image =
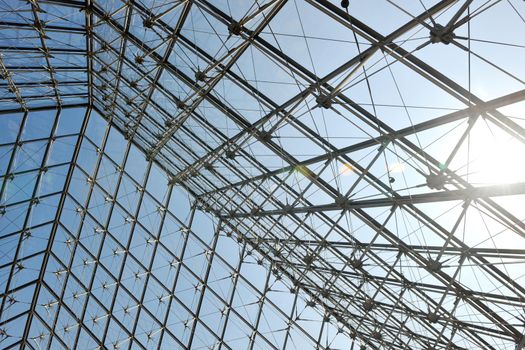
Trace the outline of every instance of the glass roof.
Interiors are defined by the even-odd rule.
[[[525,348],[525,101],[525,7],[523,0],[368,1],[288,0],[190,0],[28,1],[0,0],[0,297],[0,342],[2,348],[279,349],[520,349]]]

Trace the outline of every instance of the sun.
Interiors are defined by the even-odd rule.
[[[455,162],[452,162],[449,168],[453,169],[470,183],[474,185],[484,185],[507,184],[525,181],[525,144],[512,135],[495,125],[480,118],[472,129],[468,137],[465,139]]]

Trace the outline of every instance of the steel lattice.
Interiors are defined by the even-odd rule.
[[[522,204],[525,192],[524,52],[525,4],[519,0],[365,1],[291,0],[192,0],[28,1],[0,0],[0,272],[0,343],[2,348],[255,349],[520,349],[525,348],[525,215]]]

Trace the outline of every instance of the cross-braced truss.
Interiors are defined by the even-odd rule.
[[[1,268],[0,343],[6,347],[67,348],[354,349],[521,349],[525,347],[525,210],[525,73],[524,60],[525,4],[517,0],[370,1],[286,0],[192,0],[28,1],[0,0],[0,117],[1,203]]]

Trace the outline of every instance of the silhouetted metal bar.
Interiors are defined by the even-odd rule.
[[[86,29],[81,27],[76,28],[71,26],[69,27],[60,26],[46,23],[44,27],[46,31],[55,32],[77,33],[82,34],[86,34]],[[35,31],[34,24],[30,23],[18,22],[4,21],[0,21],[0,27],[5,27],[9,29],[26,30]]]
[[[525,182],[505,185],[498,185],[459,190],[454,190],[402,196],[397,197],[362,200],[343,199],[338,203],[333,203],[322,205],[315,205],[307,207],[294,207],[264,211],[263,210],[250,213],[243,213],[221,214],[220,216],[224,218],[233,217],[237,218],[248,217],[254,217],[280,215],[297,214],[320,212],[339,210],[347,210],[359,208],[369,208],[390,206],[397,205],[416,204],[451,201],[458,200],[472,200],[489,197],[508,196],[525,194]]]

